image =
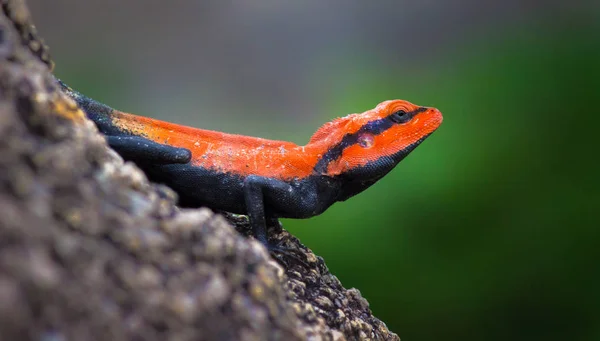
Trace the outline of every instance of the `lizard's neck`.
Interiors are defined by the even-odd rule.
[[[297,147],[297,153],[303,156],[303,158],[310,160],[314,170],[314,172],[323,175],[327,175],[327,167],[328,163],[332,162],[338,152],[336,149],[337,144],[333,144],[328,141],[315,141],[313,140],[305,145]]]

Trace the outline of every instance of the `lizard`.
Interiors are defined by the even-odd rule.
[[[178,194],[180,205],[184,207],[205,207],[248,216],[253,236],[271,251],[281,250],[268,242],[267,227],[278,223],[278,218],[307,218],[321,214],[334,203],[344,201],[368,188],[389,172],[442,124],[442,113],[436,108],[418,106],[403,100],[387,100],[360,114],[350,114],[327,123],[318,129],[304,146],[285,141],[278,141],[189,127],[120,111],[92,99],[74,90],[59,80],[62,90],[78,104],[106,138],[108,145],[125,159],[133,162],[145,172],[150,180],[167,185]]]

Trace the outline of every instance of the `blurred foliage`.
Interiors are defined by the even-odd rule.
[[[404,339],[411,340],[593,340],[600,336],[600,286],[597,208],[600,201],[596,128],[600,123],[600,113],[595,102],[600,96],[600,30],[581,26],[563,30],[541,25],[534,27],[522,27],[458,47],[456,55],[425,70],[379,70],[360,75],[362,79],[341,81],[336,105],[345,108],[360,107],[377,99],[402,97],[423,105],[437,106],[445,115],[443,125],[395,170],[366,192],[334,207],[310,222],[289,220],[284,225],[327,260],[329,266],[345,285],[359,288],[376,314]]]
[[[284,220],[284,225],[321,256],[347,287],[357,287],[368,300],[374,313],[405,340],[600,340],[600,287],[597,207],[600,203],[597,128],[600,124],[600,114],[596,102],[600,96],[600,21],[581,18],[572,22],[547,21],[505,28],[495,33],[464,40],[453,55],[431,56],[421,67],[389,69],[366,63],[359,51],[336,64],[338,78],[320,81],[330,82],[333,94],[327,112],[338,113],[361,112],[386,99],[403,98],[420,105],[439,107],[445,116],[441,127],[384,179],[365,192],[308,221]],[[80,90],[114,105],[128,76],[119,69],[82,72],[70,65],[62,76]]]

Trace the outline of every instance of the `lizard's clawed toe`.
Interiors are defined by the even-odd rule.
[[[309,264],[302,258],[306,258],[299,250],[279,245],[270,242],[265,245],[271,256],[287,268],[290,268],[290,263],[286,259],[286,258],[295,260],[297,262],[308,268]]]

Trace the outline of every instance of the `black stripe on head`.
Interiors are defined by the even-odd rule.
[[[357,131],[356,132],[344,135],[341,141],[329,149],[318,161],[314,168],[314,173],[323,174],[327,172],[328,165],[342,156],[344,150],[353,145],[358,143],[358,140],[361,135],[367,133],[374,135],[378,135],[389,129],[398,122],[392,118],[399,113],[395,112],[386,117],[368,122]],[[409,112],[403,113],[407,119],[403,122],[406,122],[416,115],[427,110],[425,107],[421,107]]]

